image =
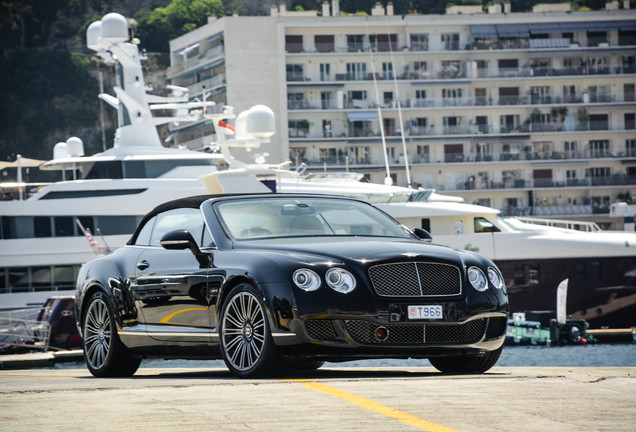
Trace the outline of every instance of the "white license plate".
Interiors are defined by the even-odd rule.
[[[443,317],[442,305],[409,305],[408,308],[408,319],[442,319]]]

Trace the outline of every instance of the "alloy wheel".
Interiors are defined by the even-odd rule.
[[[84,334],[85,354],[86,360],[92,368],[97,369],[103,367],[107,360],[107,357],[110,350],[112,340],[111,329],[111,319],[106,303],[100,298],[95,298],[87,310],[84,327]]]
[[[240,371],[245,371],[254,367],[261,358],[266,340],[266,330],[264,310],[256,297],[250,292],[242,291],[233,296],[227,304],[222,320],[222,331],[223,347],[227,359],[233,367]]]

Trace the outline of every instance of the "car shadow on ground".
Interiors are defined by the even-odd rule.
[[[282,376],[258,379],[273,380],[315,380],[348,379],[389,379],[451,377],[477,377],[486,375],[490,377],[501,376],[509,376],[505,373],[469,374],[443,374],[430,368],[381,368],[377,369],[371,368],[322,368],[317,370],[291,372]],[[226,379],[230,378],[241,379],[232,374],[229,370],[216,368],[208,370],[199,369],[190,371],[183,369],[173,370],[145,369],[146,373],[139,374],[131,377],[135,379],[164,379],[168,378],[183,379]],[[252,380],[256,378],[248,378]]]

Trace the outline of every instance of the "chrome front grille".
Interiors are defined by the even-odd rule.
[[[369,269],[369,274],[376,293],[381,296],[405,297],[448,296],[461,294],[461,274],[458,267],[448,264],[421,262],[416,263],[410,262],[403,263],[393,263],[374,266]]]

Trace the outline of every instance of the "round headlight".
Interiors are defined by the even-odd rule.
[[[326,273],[326,281],[329,286],[334,290],[341,293],[345,294],[350,292],[354,290],[356,286],[356,281],[353,275],[348,271],[344,269],[338,268],[330,268]]]
[[[481,292],[485,291],[488,287],[488,283],[485,275],[483,271],[477,267],[472,266],[468,270],[468,279],[472,286],[477,290]]]
[[[501,274],[494,268],[489,266],[488,271],[488,278],[494,287],[499,289],[503,288],[504,283]]]
[[[301,289],[307,291],[313,291],[318,289],[321,284],[321,280],[317,273],[312,270],[303,268],[295,271],[292,277],[295,284]]]

